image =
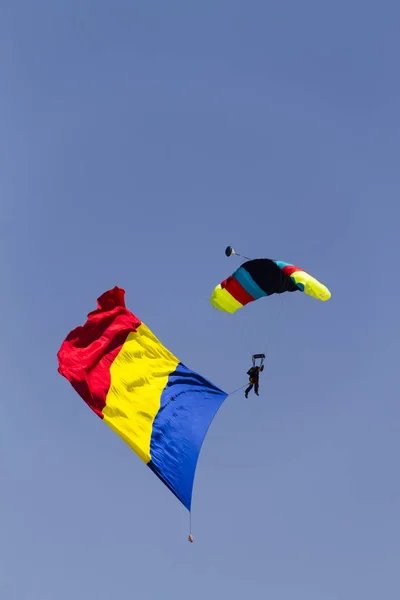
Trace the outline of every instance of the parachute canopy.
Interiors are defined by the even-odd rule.
[[[214,308],[230,313],[234,313],[240,308],[265,296],[287,292],[301,291],[323,302],[331,298],[331,294],[327,287],[301,268],[286,262],[265,258],[258,259],[249,260],[242,264],[237,270],[214,289],[210,301]],[[228,247],[224,253],[228,256],[235,253],[232,247]]]
[[[62,344],[58,353],[59,373],[64,376],[93,411],[124,440],[186,507],[190,511],[194,476],[199,454],[206,432],[227,394],[197,373],[189,369],[160,342],[148,327],[126,308],[123,289],[116,287],[98,298],[98,308],[90,313],[85,324],[71,331]]]

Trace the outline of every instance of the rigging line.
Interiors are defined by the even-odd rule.
[[[228,397],[234,394],[247,386],[248,385],[247,383],[245,384],[240,387],[229,393],[228,392]]]

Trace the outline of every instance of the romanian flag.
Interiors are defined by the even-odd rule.
[[[93,411],[123,439],[189,510],[191,509],[192,490],[196,466],[202,443],[214,416],[228,395],[197,373],[189,369],[160,342],[148,327],[126,308],[123,289],[116,287],[97,298],[98,308],[88,314],[86,323],[70,332],[58,351],[59,373],[64,376]]]

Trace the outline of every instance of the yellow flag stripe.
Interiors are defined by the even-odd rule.
[[[103,412],[105,422],[134,450],[145,463],[149,463],[151,459],[150,447],[153,424],[155,418],[159,410],[161,394],[166,386],[170,374],[175,371],[179,361],[168,349],[164,347],[147,326],[142,323],[136,331],[129,334],[119,353],[110,368],[111,382]]]

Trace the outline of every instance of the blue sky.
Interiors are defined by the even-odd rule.
[[[0,596],[6,600],[50,600],[131,598],[272,598],[276,600],[392,600],[399,595],[400,530],[398,344],[399,173],[400,87],[398,75],[400,6],[394,2],[240,2],[232,0],[130,2],[126,1],[4,1],[0,9],[1,91],[0,261],[2,272],[1,401]],[[251,352],[268,352],[259,398],[230,395],[215,419],[204,444],[197,469],[193,507],[194,545],[187,544],[188,514],[182,506],[113,432],[94,416],[57,371],[56,353],[67,332],[85,320],[101,293],[115,284],[125,288],[128,305],[179,358],[229,392],[244,384]],[[297,263],[331,287],[332,299],[325,305],[301,294],[264,299],[232,317],[213,310],[208,301],[212,289],[240,263],[223,255],[227,243],[250,256],[266,256]]]

